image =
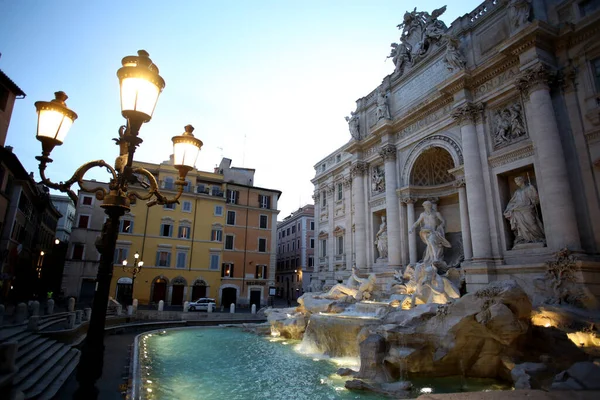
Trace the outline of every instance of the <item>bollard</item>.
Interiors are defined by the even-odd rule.
[[[75,299],[74,297],[70,297],[68,301],[68,312],[74,312],[75,310]]]
[[[230,308],[230,313],[235,313],[235,304],[233,303],[231,303]]]
[[[127,314],[128,316],[132,316],[133,314],[133,307],[132,305],[128,305],[127,308]]]
[[[0,326],[4,325],[3,324],[3,322],[5,311],[5,306],[2,304],[0,304]]]
[[[46,309],[47,307],[47,314],[49,315],[53,314],[54,307],[55,303],[53,299],[49,299],[47,302]]]
[[[39,329],[39,319],[40,317],[36,315],[32,315],[28,320],[28,325],[27,330],[33,332],[37,332]]]
[[[256,304],[252,304],[251,309],[251,314],[256,314]]]
[[[136,311],[137,313],[138,305],[138,299],[133,299],[132,305],[135,313]]]
[[[91,317],[92,309],[90,308],[85,308],[84,311],[84,320],[86,321],[90,321]]]
[[[185,301],[183,305],[183,312],[187,313],[188,311],[189,306],[189,302],[187,301]]]
[[[160,300],[158,304],[158,311],[163,311],[164,307],[164,301],[162,300]]]
[[[31,315],[34,316],[39,316],[40,314],[40,305],[38,301],[33,301],[31,304]]]
[[[15,363],[17,353],[18,345],[18,341],[12,341],[10,342],[0,343],[0,376],[6,375],[17,371],[18,369]]]
[[[75,325],[75,321],[76,317],[75,312],[70,312],[67,314],[66,321],[66,325],[67,325],[66,329],[73,329]]]
[[[19,303],[17,306],[15,313],[15,323],[20,324],[22,323],[26,320],[27,316],[27,305],[24,303]]]
[[[213,307],[216,305],[213,303],[209,303],[207,307],[208,307],[207,309],[207,313],[212,313],[213,311]]]
[[[122,313],[122,306],[121,304],[117,304],[115,307],[115,312],[117,316],[120,316]]]
[[[83,311],[81,310],[77,310],[75,313],[76,317],[75,318],[75,324],[77,325],[81,324],[82,320]]]

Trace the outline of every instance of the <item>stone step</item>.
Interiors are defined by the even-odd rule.
[[[26,338],[26,342],[24,343],[20,341],[18,346],[18,350],[17,357],[18,358],[27,353],[32,349],[40,345],[45,341],[49,339],[45,338],[44,338],[38,335],[32,335],[34,339]]]
[[[18,342],[18,348],[20,349],[22,348],[31,342],[38,338],[40,338],[40,336],[31,332],[24,332],[23,334],[19,335],[20,336],[16,339]]]
[[[75,368],[78,362],[80,351],[76,349],[72,349],[65,346],[68,350],[58,361],[52,363],[52,368],[45,375],[42,379],[38,380],[36,384],[31,389],[24,391],[26,399],[33,399],[43,394],[45,395],[49,391],[49,387],[53,385],[58,379],[66,368]],[[71,362],[76,359],[73,366]],[[60,385],[65,382],[63,380]]]
[[[22,333],[22,332],[26,332],[27,328],[27,324],[22,324],[24,325],[13,326],[4,328],[4,326],[0,331],[0,342],[9,341],[11,341],[12,337],[13,337]]]
[[[76,368],[79,362],[81,354],[79,350],[73,349],[76,353],[75,356],[66,364],[60,373],[44,391],[42,395],[37,400],[51,400],[70,376]]]
[[[39,324],[38,327],[40,331],[44,330],[49,327],[55,325],[66,322],[65,319],[67,318],[60,318],[56,319],[52,319],[46,320]]]
[[[32,360],[40,355],[53,345],[57,344],[55,340],[49,340],[32,350],[26,354],[22,354],[21,357],[18,357],[16,363],[17,367],[21,370]]]
[[[39,359],[35,361],[35,368],[29,373],[19,371],[18,376],[15,380],[19,379],[18,383],[14,385],[21,391],[25,392],[38,385],[39,381],[44,379],[49,372],[56,368],[56,364],[72,349],[64,345],[47,358],[40,357]],[[30,398],[27,395],[26,398]]]

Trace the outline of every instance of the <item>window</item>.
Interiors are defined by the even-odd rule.
[[[300,245],[300,239],[298,239],[297,242],[297,248],[300,249],[301,248]]]
[[[228,211],[227,214],[227,225],[235,225],[236,214],[235,211]]]
[[[308,259],[308,267],[314,267],[314,258],[313,256],[309,256]]]
[[[286,230],[288,237],[290,234],[290,228],[286,228],[288,229]]]
[[[160,236],[167,237],[171,237],[172,235],[173,225],[169,223],[164,223],[162,224],[161,225],[160,232]]]
[[[296,259],[292,259],[291,262],[291,268],[296,268]]]
[[[314,221],[310,221],[310,230],[314,231],[315,227],[315,225]]]
[[[265,215],[260,215],[259,220],[259,227],[262,229],[267,229],[268,221],[268,217]]]
[[[198,184],[196,188],[196,193],[204,193],[208,194],[209,190],[210,189],[204,186],[206,185],[202,184]]]
[[[290,243],[287,243],[287,252],[291,251],[290,250]]]
[[[256,265],[255,278],[256,279],[266,279],[267,275],[267,266],[265,265]]]
[[[85,195],[82,197],[81,204],[87,206],[92,206],[93,204],[93,197],[91,196],[87,196]]]
[[[128,249],[126,248],[116,248],[115,250],[113,263],[116,264],[122,264],[123,260],[127,260],[128,254]]]
[[[176,268],[181,269],[187,268],[186,267],[186,263],[187,253],[185,252],[177,252],[176,267]]]
[[[343,187],[342,183],[338,183],[337,186],[337,199],[338,201],[342,200],[343,194]]]
[[[130,234],[128,233],[133,233],[133,221],[129,220],[122,220],[120,221],[119,232],[121,233],[125,233]]]
[[[299,233],[301,229],[301,225],[299,222],[297,225],[297,230]]]
[[[239,196],[239,191],[231,190],[227,190],[227,203],[238,204]]]
[[[223,197],[223,193],[220,186],[212,186],[211,191],[212,196]]]
[[[313,249],[314,249],[315,240],[314,238],[310,238],[310,248]]]
[[[164,189],[173,190],[174,188],[174,179],[171,177],[166,177],[163,183]]]
[[[322,207],[326,207],[327,203],[326,198],[326,191],[323,191],[321,194],[321,200],[322,198],[321,205]]]
[[[262,195],[259,194],[258,196],[259,202],[259,207],[261,208],[270,209],[270,200],[271,200],[270,196]]]
[[[192,210],[192,205],[191,201],[184,201],[182,205],[182,211],[185,212],[191,212]]]
[[[327,241],[328,240],[325,239],[321,240],[321,257],[327,257]]]
[[[337,154],[339,155],[336,155],[336,163],[342,162],[341,161],[341,154]]]
[[[190,181],[189,180],[185,180],[186,184],[183,189],[184,192],[190,192],[192,186]]]
[[[295,225],[291,227],[291,233],[295,233],[296,232],[296,228]]]
[[[586,0],[579,3],[579,5],[580,11],[582,16],[586,16],[592,13],[597,10],[600,6],[600,2],[596,0]]]
[[[74,244],[73,246],[72,255],[72,259],[75,260],[83,260],[84,250],[84,245],[82,244]]]
[[[342,236],[338,236],[336,240],[337,240],[337,253],[338,255],[342,255],[344,252],[344,237]]]
[[[162,207],[165,209],[170,210],[175,210],[176,208],[176,203],[172,203],[170,204],[166,204]]]
[[[266,252],[266,239],[262,238],[259,238],[258,244],[259,242],[259,247],[258,251],[261,252]]]
[[[591,61],[592,67],[593,76],[597,92],[600,92],[600,57]]]
[[[215,241],[220,242],[222,241],[222,230],[220,229],[212,229],[211,234],[211,241]]]
[[[326,170],[326,165],[324,162],[321,166],[321,170],[322,172]]]
[[[296,250],[295,249],[295,242],[290,243],[292,244],[292,251]]]
[[[226,235],[225,242],[225,249],[228,250],[233,250],[234,248],[234,236],[232,235]]]
[[[180,225],[178,231],[178,238],[181,238],[190,239],[191,235],[191,227],[186,225]]]
[[[230,278],[234,276],[234,264],[232,263],[223,263],[222,266],[221,276],[224,277],[230,277]]]
[[[212,270],[218,270],[219,268],[219,255],[217,254],[211,254],[210,257],[210,265],[209,269]]]
[[[170,251],[163,251],[161,250],[157,252],[156,261],[156,266],[163,267],[170,267],[170,263],[171,253]]]
[[[282,233],[282,238],[285,238],[286,234],[284,229],[281,233]]]
[[[217,205],[214,209],[214,215],[217,216],[222,216],[223,214],[223,206]]]
[[[89,224],[90,216],[88,215],[80,215],[79,218],[77,226],[79,228],[87,229],[89,228]]]

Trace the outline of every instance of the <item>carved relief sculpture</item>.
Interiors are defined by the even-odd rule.
[[[510,0],[508,6],[508,11],[511,24],[514,28],[518,28],[522,26],[528,22],[530,14],[531,6],[531,0]]]
[[[374,194],[381,193],[385,191],[385,176],[384,169],[380,166],[376,166],[372,168],[372,180],[371,184],[372,188],[372,193]]]
[[[361,138],[359,128],[359,117],[356,112],[351,112],[351,116],[350,117],[346,116],[345,118],[348,123],[350,133],[353,139],[358,140],[362,139]]]
[[[387,119],[387,120],[391,119],[390,113],[387,100],[387,96],[384,90],[380,86],[377,90],[377,99],[376,118],[378,122],[381,119]]]
[[[436,263],[445,264],[443,260],[443,255],[444,247],[450,248],[451,244],[445,239],[445,220],[438,211],[433,210],[433,205],[429,200],[422,203],[425,210],[409,230],[410,235],[417,226],[421,226],[419,235],[426,247],[422,262],[423,264],[427,265]]]
[[[513,195],[504,212],[504,216],[509,220],[511,229],[514,233],[515,239],[513,248],[521,244],[532,243],[545,243],[545,237],[542,223],[538,215],[537,206],[539,203],[539,199],[537,191],[531,183],[526,184],[522,175],[514,178],[518,188]]]
[[[444,61],[448,70],[452,72],[456,70],[461,70],[465,69],[466,65],[466,60],[464,56],[460,52],[458,48],[459,43],[457,39],[450,37],[448,39]]]
[[[495,112],[493,121],[494,125],[493,129],[494,149],[507,145],[527,136],[527,132],[525,128],[521,105],[518,102]]]
[[[388,254],[388,240],[387,231],[386,216],[381,217],[382,221],[378,231],[375,236],[375,244],[377,248],[379,254],[379,258],[387,258]]]

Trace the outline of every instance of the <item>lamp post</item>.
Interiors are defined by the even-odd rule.
[[[131,298],[131,305],[133,304],[134,292],[134,288],[135,280],[137,275],[141,270],[144,264],[142,260],[140,260],[140,256],[137,251],[134,256],[134,262],[132,266],[128,266],[128,261],[123,259],[122,265],[123,271],[132,275]]]
[[[148,201],[147,206],[177,203],[186,185],[185,177],[194,167],[202,142],[193,136],[193,126],[187,125],[183,134],[173,137],[174,166],[180,174],[176,182],[178,190],[174,198],[167,198],[160,193],[155,176],[146,169],[133,166],[133,157],[136,149],[143,141],[138,136],[141,126],[151,119],[159,96],[165,85],[157,67],[153,64],[146,51],[140,49],[137,56],[127,56],[122,59],[122,67],[116,72],[119,79],[122,115],[128,122],[119,128],[119,137],[115,140],[120,150],[113,167],[103,160],[91,161],[78,168],[67,182],[54,183],[45,176],[46,165],[51,163],[50,154],[55,146],[61,146],[67,133],[78,115],[65,105],[68,96],[63,92],[55,92],[55,99],[49,102],[39,101],[35,103],[38,115],[37,139],[42,142],[42,155],[37,157],[41,179],[46,186],[66,193],[77,205],[77,197],[71,186],[77,182],[82,190],[94,193],[108,217],[96,242],[96,246],[101,256],[97,277],[96,289],[88,331],[77,373],[78,387],[74,398],[88,400],[97,398],[98,391],[94,384],[102,375],[104,348],[104,333],[107,303],[113,270],[113,256],[116,245],[120,217],[130,210],[130,204],[138,199]],[[103,167],[110,175],[108,191],[101,187],[89,188],[84,186],[83,179],[86,172],[95,167]],[[129,184],[139,184],[148,192],[139,193],[130,189]],[[139,176],[145,177],[147,182],[140,181]]]

